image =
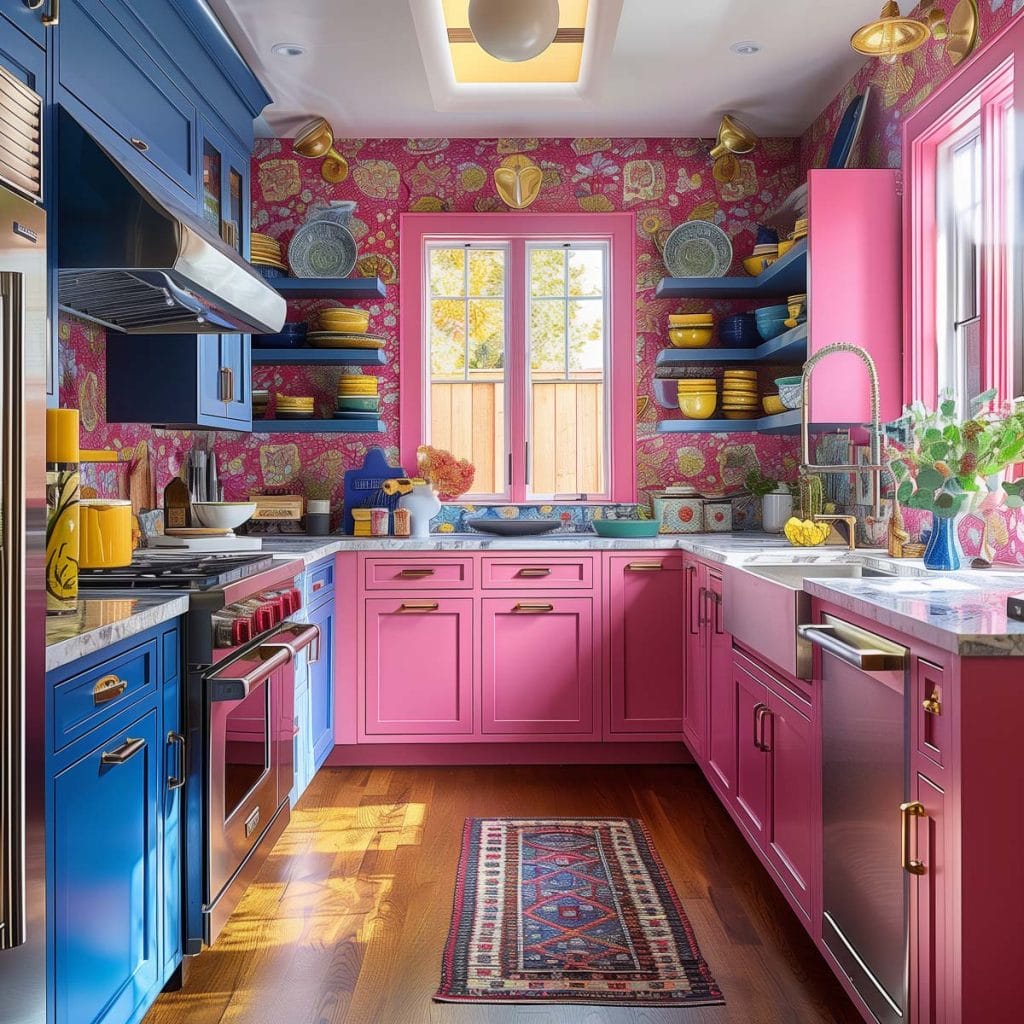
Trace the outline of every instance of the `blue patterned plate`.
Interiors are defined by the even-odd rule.
[[[357,243],[347,227],[330,221],[316,220],[307,223],[300,227],[291,240],[288,251],[288,261],[293,275],[302,278],[343,278],[350,275],[355,266],[358,253]]]
[[[663,260],[670,275],[674,277],[722,277],[727,273],[732,263],[733,251],[729,236],[715,224],[701,219],[683,223],[672,230],[664,245]]]

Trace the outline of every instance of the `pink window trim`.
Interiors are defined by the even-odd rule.
[[[635,214],[625,212],[608,214],[562,213],[449,214],[407,213],[400,215],[400,366],[399,427],[401,464],[409,472],[415,472],[417,446],[422,442],[423,348],[424,241],[512,240],[513,245],[549,239],[607,242],[609,249],[611,360],[610,371],[608,496],[606,501],[633,502],[636,498],[635,421],[636,388],[635,261]],[[509,291],[509,321],[525,330],[525,282],[513,259]],[[513,485],[510,492],[512,502],[526,502],[524,454],[516,444],[513,449]],[[515,389],[509,414],[511,436],[525,437],[527,424],[521,389]],[[526,375],[521,359],[513,359],[507,370],[521,379]]]
[[[904,402],[920,400],[933,405],[937,398],[937,336],[935,318],[936,243],[935,189],[938,149],[971,115],[980,114],[986,195],[983,217],[986,236],[994,241],[982,251],[982,387],[996,387],[1004,398],[1014,392],[1013,367],[1009,357],[1010,327],[1007,299],[1014,285],[1008,253],[1017,240],[1008,236],[1010,200],[1004,171],[1006,155],[998,141],[1005,139],[1004,128],[1015,107],[1024,112],[1024,74],[1013,75],[1018,58],[1024,69],[1024,21],[1014,19],[963,67],[943,83],[904,123],[903,146],[906,185],[903,218],[904,248],[904,320],[907,356],[904,373]],[[1014,135],[1019,170],[1024,143],[1019,128]]]

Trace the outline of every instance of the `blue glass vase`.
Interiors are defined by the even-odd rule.
[[[961,566],[963,555],[959,540],[959,527],[960,513],[950,519],[933,515],[932,526],[924,555],[924,567],[930,570],[945,571],[958,570]]]

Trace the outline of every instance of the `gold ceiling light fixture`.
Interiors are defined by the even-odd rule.
[[[301,156],[311,159],[322,159],[321,168],[321,177],[329,183],[340,183],[348,177],[349,169],[347,159],[334,148],[334,134],[331,126],[324,117],[317,117],[305,125],[299,132],[293,142],[293,150]]]
[[[851,46],[853,50],[866,56],[877,57],[888,63],[894,63],[900,55],[911,52],[925,43],[931,34],[931,27],[923,21],[901,16],[897,0],[888,0],[882,8],[879,19],[869,23],[856,30],[851,37]]]
[[[543,171],[528,157],[518,154],[506,158],[499,167],[495,169],[493,177],[498,195],[506,205],[512,209],[524,209],[531,205],[539,195],[543,179]]]
[[[978,42],[979,12],[976,0],[959,0],[947,18],[936,3],[926,17],[934,39],[945,41],[947,54],[955,67],[972,53]]]
[[[714,162],[713,174],[717,181],[724,183],[734,180],[739,171],[739,163],[737,156],[749,154],[756,146],[759,137],[745,124],[734,115],[726,114],[721,119],[715,144],[708,153]]]

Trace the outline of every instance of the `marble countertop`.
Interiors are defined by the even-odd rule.
[[[188,609],[188,597],[184,594],[170,595],[164,591],[129,597],[117,597],[107,595],[80,597],[77,612],[58,616],[48,616],[46,622],[46,670],[50,671],[186,613]]]

